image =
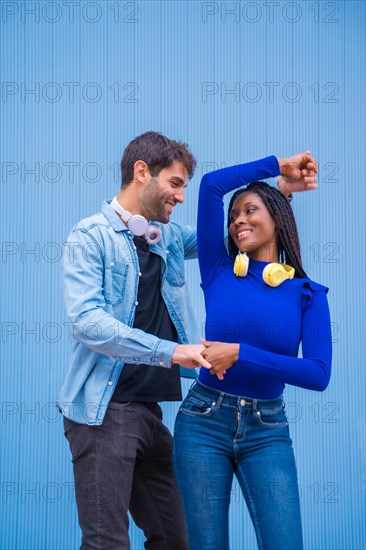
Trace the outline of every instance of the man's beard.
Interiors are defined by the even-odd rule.
[[[166,202],[162,199],[157,177],[152,177],[149,182],[144,189],[142,193],[141,200],[144,209],[145,217],[149,220],[153,220],[158,221],[162,223],[168,223],[170,219],[170,215],[166,212]]]

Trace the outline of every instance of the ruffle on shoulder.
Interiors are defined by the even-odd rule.
[[[327,294],[329,290],[329,288],[321,284],[317,283],[313,281],[309,278],[304,278],[302,281],[302,294],[305,298],[308,303],[312,298],[315,292],[319,291],[323,291]]]

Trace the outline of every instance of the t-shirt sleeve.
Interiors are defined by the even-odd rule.
[[[251,182],[279,175],[279,165],[276,157],[271,156],[257,161],[233,166],[211,172],[203,176],[200,187],[199,196],[197,231],[199,263],[203,288],[209,283],[215,271],[227,257],[227,253],[224,242],[224,205],[223,198],[225,194]]]
[[[308,389],[323,391],[328,385],[331,372],[332,347],[331,323],[327,296],[328,288],[307,279],[305,279],[302,287],[303,311],[301,336],[302,344],[302,358],[283,355],[259,349],[241,342],[239,356],[237,364],[245,369],[249,369],[261,376],[272,377],[286,383]]]

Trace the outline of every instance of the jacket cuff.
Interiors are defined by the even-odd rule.
[[[172,357],[176,348],[180,344],[166,340],[160,340],[155,350],[154,355],[154,364],[155,364],[164,368],[171,368],[172,362]]]

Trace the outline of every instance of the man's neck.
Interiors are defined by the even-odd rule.
[[[142,215],[141,208],[137,199],[136,198],[136,194],[130,191],[131,190],[125,191],[121,190],[117,196],[117,200],[121,207],[125,210],[129,212],[133,215],[139,214]]]

